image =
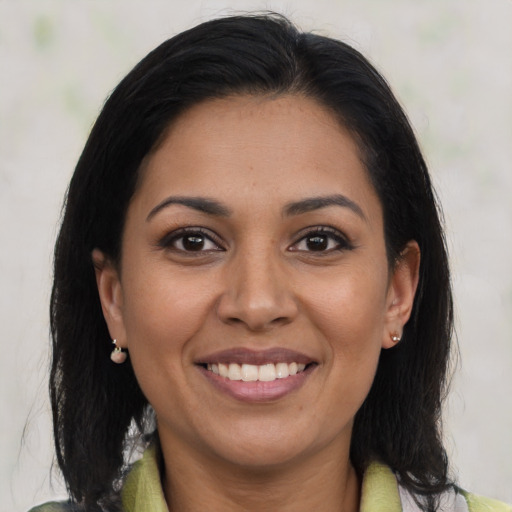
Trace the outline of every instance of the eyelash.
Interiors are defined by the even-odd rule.
[[[159,241],[158,246],[162,248],[174,250],[183,253],[191,255],[199,255],[206,252],[220,252],[226,250],[223,245],[219,237],[210,231],[200,227],[189,227],[176,230],[166,235]],[[319,226],[314,228],[307,228],[294,243],[290,246],[289,251],[296,252],[318,253],[318,255],[327,254],[353,249],[353,245],[349,242],[347,238],[336,229],[326,226]],[[197,250],[188,249],[183,246],[183,242],[187,236],[191,239],[195,236],[203,241],[203,244],[213,243],[215,248],[202,249],[202,247]],[[316,238],[320,238],[327,239],[327,248],[318,250],[310,249],[303,249],[297,248],[301,242],[309,243],[306,241]],[[335,247],[329,247],[330,240],[335,242]],[[176,247],[177,241],[181,241],[182,247]]]
[[[165,235],[158,244],[160,247],[177,251],[188,254],[198,254],[206,252],[218,252],[225,250],[217,236],[210,231],[199,227],[192,227],[188,228],[182,228]],[[184,247],[180,248],[175,246],[176,243],[181,240],[183,245],[184,240],[187,236],[191,238],[195,236],[204,240],[205,243],[211,242],[217,247],[212,249],[188,250]]]
[[[308,228],[307,232],[303,233],[297,241],[293,244],[289,250],[300,252],[314,253],[318,253],[318,255],[322,255],[329,254],[333,252],[339,252],[353,249],[353,246],[346,237],[336,229],[326,226],[319,226],[312,229]],[[335,242],[335,247],[325,249],[316,251],[311,249],[298,249],[297,246],[302,242],[307,243],[307,239],[311,240],[316,237],[327,239],[327,244],[329,244],[329,240]]]

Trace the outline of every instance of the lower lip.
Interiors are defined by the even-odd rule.
[[[198,365],[198,368],[207,379],[220,391],[238,400],[248,402],[266,402],[278,400],[299,389],[314,370],[317,365],[310,365],[304,370],[294,375],[272,381],[258,381],[246,382],[239,380],[230,380],[226,377],[222,377]]]

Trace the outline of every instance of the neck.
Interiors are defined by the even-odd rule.
[[[237,465],[219,459],[215,460],[202,454],[197,457],[192,457],[187,453],[180,453],[174,449],[168,458],[163,448],[165,462],[164,491],[170,512],[196,512],[200,510],[207,510],[213,512],[250,512],[257,511],[304,512],[314,510],[325,512],[356,512],[359,506],[360,483],[348,457],[348,453],[342,454],[329,444],[322,453],[270,467],[256,468]]]

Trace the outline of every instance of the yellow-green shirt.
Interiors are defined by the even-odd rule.
[[[155,447],[150,447],[145,452],[142,458],[136,462],[129,473],[122,490],[122,504],[125,512],[168,512],[167,506],[162,489],[156,451]],[[402,507],[397,479],[389,467],[383,464],[374,462],[367,469],[363,477],[360,512],[402,512]],[[467,503],[469,512],[512,512],[512,507],[504,503],[468,493],[463,491],[462,493]],[[66,512],[66,505],[53,502],[34,508],[29,512]]]

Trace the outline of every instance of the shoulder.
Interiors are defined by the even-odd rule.
[[[463,495],[466,500],[468,506],[469,512],[512,512],[512,506],[502,502],[489,498],[470,493],[461,489],[459,494]]]
[[[48,502],[35,507],[29,510],[29,512],[73,512],[75,509],[71,503],[63,501],[59,502]]]
[[[386,464],[374,461],[367,468],[363,475],[361,502],[360,512],[398,511],[405,512],[422,512],[417,503],[417,499],[402,485],[394,472]],[[512,512],[512,506],[502,502],[470,493],[460,488],[453,488],[439,495],[439,511],[448,512]]]

